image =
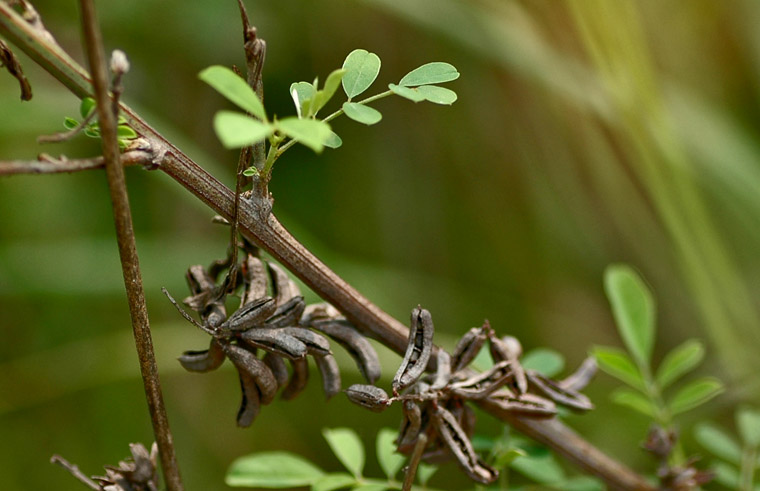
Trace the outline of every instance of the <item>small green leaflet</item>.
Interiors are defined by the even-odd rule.
[[[710,423],[699,423],[694,430],[695,439],[705,448],[718,457],[736,465],[740,465],[742,458],[742,452],[738,443],[722,429]]]
[[[638,392],[624,387],[620,387],[612,392],[610,395],[611,400],[616,403],[630,408],[651,418],[657,418],[656,409],[649,400],[649,399]]]
[[[754,409],[746,407],[741,407],[736,413],[736,424],[740,435],[747,446],[756,447],[760,445],[760,412]]]
[[[548,377],[553,377],[562,371],[565,366],[565,361],[563,356],[559,353],[553,350],[545,348],[537,348],[527,352],[522,358],[521,363],[525,369],[532,369],[537,371]]]
[[[441,62],[432,62],[421,66],[405,75],[401,80],[398,85],[406,87],[411,87],[441,83],[452,81],[457,79],[460,75],[456,68],[449,63]]]
[[[333,133],[329,125],[323,121],[311,119],[300,119],[296,117],[288,117],[276,122],[276,128],[284,134],[305,145],[318,153],[322,151],[325,143],[331,140]]]
[[[327,429],[323,429],[323,435],[334,453],[343,464],[354,476],[358,478],[362,476],[365,461],[364,448],[362,443],[357,434],[351,428],[341,428]]]
[[[375,54],[363,49],[356,49],[347,56],[342,67],[345,71],[342,81],[342,85],[349,100],[367,90],[375,80],[380,71],[381,63],[380,58]]]
[[[199,73],[199,78],[203,81],[210,85],[222,95],[232,102],[262,121],[266,121],[267,119],[263,105],[256,94],[251,88],[248,83],[228,68],[217,65],[206,68]]]
[[[672,415],[682,413],[705,403],[720,393],[724,390],[722,383],[717,379],[709,377],[705,377],[688,383],[677,392],[668,403],[668,407]]]
[[[305,459],[291,453],[274,451],[276,452],[263,452],[242,457],[234,461],[230,467],[225,478],[226,484],[230,486],[243,487],[288,488],[310,485],[323,477],[324,472]]]
[[[389,84],[389,88],[393,93],[410,100],[414,102],[427,101],[438,104],[447,105],[453,104],[457,99],[457,94],[452,90],[432,85],[427,85],[416,87],[406,87],[394,84]]]
[[[242,113],[231,111],[219,111],[214,118],[214,128],[217,135],[225,148],[238,148],[251,145],[263,140],[273,133],[273,128],[270,124],[258,121]]]
[[[382,114],[373,108],[362,104],[350,102],[347,102],[343,104],[342,108],[346,116],[355,121],[368,125],[374,125],[382,119]]]
[[[392,480],[398,472],[403,466],[406,460],[404,456],[396,452],[396,445],[393,443],[397,436],[397,431],[387,428],[383,428],[378,433],[376,441],[376,453],[377,459],[381,467],[388,478]]]
[[[694,369],[703,360],[705,351],[703,346],[698,340],[688,340],[672,350],[668,353],[660,364],[656,372],[655,379],[661,390],[665,388],[685,374]]]
[[[637,389],[642,392],[646,392],[646,383],[640,372],[626,353],[619,349],[615,348],[598,346],[593,348],[591,354],[597,361],[601,370],[610,375]]]

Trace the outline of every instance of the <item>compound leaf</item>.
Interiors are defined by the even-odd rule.
[[[449,63],[441,62],[432,62],[421,66],[405,75],[401,80],[398,85],[407,87],[411,87],[432,84],[441,83],[456,80],[460,75],[456,68]]]
[[[199,73],[199,78],[211,86],[222,95],[232,102],[248,112],[260,120],[266,121],[266,116],[263,104],[248,83],[230,69],[223,66],[216,65],[207,68]]]
[[[342,81],[342,85],[349,100],[362,93],[369,88],[376,78],[379,73],[381,65],[380,58],[375,54],[363,49],[355,49],[346,58],[342,67],[345,71]]]

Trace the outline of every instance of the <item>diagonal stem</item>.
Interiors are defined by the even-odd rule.
[[[245,202],[240,211],[240,225],[242,233],[277,259],[324,299],[334,304],[356,325],[398,353],[403,354],[407,345],[408,328],[368,300],[333,272],[293,237],[271,213],[271,203],[259,200]],[[481,406],[492,415],[508,423],[527,436],[548,446],[574,464],[604,480],[611,489],[640,490],[655,489],[645,479],[593,446],[556,419],[537,420],[508,413],[495,406],[485,403]],[[160,169],[217,212],[231,221],[234,213],[234,192],[218,181],[150,126],[125,104],[119,106],[132,128],[148,142],[160,163]],[[89,94],[90,88],[89,75],[64,52],[33,27],[26,23],[5,4],[0,1],[0,32],[80,98]]]
[[[97,21],[93,0],[81,0],[80,5],[87,57],[93,74],[93,83],[97,107],[106,172],[112,203],[120,256],[135,340],[147,400],[167,487],[171,491],[183,490],[161,391],[159,377],[153,349],[148,317],[133,228],[123,168],[121,163],[117,138],[117,114],[108,91],[108,76],[102,40]]]

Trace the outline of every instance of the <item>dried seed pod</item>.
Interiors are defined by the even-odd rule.
[[[259,258],[248,254],[242,264],[242,272],[245,285],[245,289],[242,300],[243,305],[247,304],[267,295],[267,274],[265,265]]]
[[[431,390],[439,390],[448,385],[451,379],[451,362],[450,355],[444,349],[440,348],[436,356],[437,356],[436,374],[431,385]]]
[[[307,349],[307,353],[313,356],[318,357],[329,355],[331,354],[329,341],[323,336],[305,328],[299,327],[284,327],[279,329],[282,333],[289,334],[305,344]]]
[[[456,419],[449,411],[439,405],[433,412],[433,420],[438,433],[467,475],[472,479],[483,484],[489,484],[495,481],[498,477],[498,471],[488,466],[476,453],[469,438],[461,427]]]
[[[211,371],[219,367],[223,362],[225,358],[225,354],[220,342],[216,339],[212,338],[210,345],[208,350],[198,351],[186,351],[178,360],[185,369],[192,372],[206,372]]]
[[[403,414],[403,418],[397,442],[397,449],[399,453],[407,454],[412,451],[420,433],[422,428],[421,411],[420,407],[413,401],[409,400],[404,400],[402,408]]]
[[[597,363],[594,357],[587,357],[575,372],[566,378],[558,382],[559,386],[566,390],[575,391],[581,391],[590,383],[597,371],[598,367]]]
[[[377,381],[381,375],[381,367],[379,359],[376,352],[368,340],[357,331],[345,320],[330,320],[326,321],[316,321],[311,324],[313,328],[325,334],[340,344],[354,359],[361,373],[368,382],[373,383]]]
[[[253,353],[243,347],[231,344],[226,344],[224,348],[225,353],[233,363],[241,374],[244,380],[245,375],[252,377],[258,387],[260,396],[260,402],[265,405],[273,401],[277,391],[278,385],[273,373],[265,363],[257,358]]]
[[[227,331],[244,331],[263,324],[265,320],[270,317],[275,313],[276,308],[273,297],[262,297],[242,306],[229,317],[219,328]]]
[[[298,326],[302,314],[305,308],[304,298],[298,295],[279,305],[273,313],[266,320],[264,324],[268,327],[285,327]]]
[[[516,414],[520,414],[532,417],[552,417],[557,414],[557,410],[556,406],[552,401],[530,393],[523,394],[518,397],[506,389],[503,389],[492,394],[489,399],[503,409]]]
[[[293,370],[288,384],[283,391],[281,397],[286,400],[292,399],[299,395],[305,388],[307,384],[309,375],[308,361],[305,357],[303,358],[289,360]]]
[[[300,290],[294,281],[292,281],[284,270],[272,262],[268,262],[267,264],[272,281],[272,285],[275,296],[276,303],[278,307],[294,297],[301,295]]]
[[[410,332],[407,349],[403,360],[393,380],[392,385],[395,394],[408,387],[418,380],[425,370],[432,351],[433,341],[434,327],[430,313],[419,306],[412,310]]]
[[[451,357],[451,369],[454,373],[458,372],[469,365],[472,360],[476,357],[486,340],[488,332],[491,330],[487,320],[482,327],[471,328],[468,332],[464,334],[452,352]]]
[[[204,268],[200,265],[194,265],[189,268],[186,274],[186,279],[189,287],[193,295],[183,300],[186,305],[193,310],[200,313],[205,324],[212,328],[216,328],[222,324],[226,318],[226,309],[223,302],[219,297],[216,290],[216,286],[212,278]]]
[[[287,384],[289,376],[285,362],[283,358],[271,352],[266,352],[266,353],[262,360],[270,369],[274,375],[279,388],[283,387]]]
[[[324,394],[328,400],[331,398],[341,390],[341,379],[339,369],[335,359],[331,354],[320,356],[313,356],[321,375]]]
[[[254,379],[246,374],[239,372],[239,376],[242,394],[241,404],[237,416],[237,424],[241,427],[249,427],[260,411],[260,395],[258,386]]]
[[[556,382],[534,370],[528,370],[527,375],[529,382],[540,392],[556,402],[573,409],[584,411],[593,409],[593,404],[585,395],[575,391],[566,389],[561,386]]]
[[[267,351],[292,359],[296,359],[303,358],[307,352],[307,348],[305,344],[294,337],[284,332],[280,329],[270,328],[257,328],[245,331],[240,335],[240,339],[245,343],[254,347],[261,348]]]
[[[514,377],[514,386],[520,395],[526,393],[528,386],[525,371],[519,361],[522,351],[521,345],[517,339],[511,336],[507,336],[499,338],[492,334],[488,337],[491,356],[495,363],[502,361],[508,361],[512,362],[511,367]]]
[[[344,319],[341,313],[329,303],[318,303],[306,306],[304,311],[301,316],[300,325],[304,327],[310,327],[313,322],[331,320]]]
[[[372,385],[358,384],[354,384],[347,388],[345,392],[351,402],[376,412],[381,412],[385,410],[390,403],[388,395],[383,389]]]
[[[461,397],[468,399],[480,399],[486,397],[502,387],[513,377],[513,373],[510,369],[512,364],[508,361],[503,361],[496,364],[488,370],[461,381],[450,384],[450,388],[453,393]]]

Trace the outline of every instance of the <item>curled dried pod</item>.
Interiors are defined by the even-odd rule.
[[[294,281],[292,281],[286,272],[281,268],[269,261],[267,264],[272,281],[272,285],[277,306],[279,306],[285,303],[292,298],[301,295],[300,290]]]
[[[248,254],[242,264],[242,272],[245,288],[242,300],[243,305],[249,303],[263,297],[267,296],[267,274],[266,267],[261,259],[250,254]]]
[[[289,381],[282,393],[281,397],[286,400],[290,400],[298,396],[305,388],[308,382],[309,374],[308,360],[304,356],[303,358],[293,359],[290,360],[292,371]]]
[[[226,309],[223,302],[217,293],[215,284],[212,277],[209,274],[201,265],[195,265],[190,267],[186,273],[186,279],[192,295],[183,300],[186,305],[193,310],[200,313],[203,320],[209,327],[215,328],[221,325],[226,319]]]
[[[242,306],[231,315],[220,327],[221,330],[230,331],[244,331],[263,324],[265,320],[270,317],[275,313],[276,308],[273,297],[263,297],[257,299]]]
[[[319,303],[306,306],[300,320],[300,325],[307,327],[311,326],[313,322],[332,320],[344,319],[340,311],[328,303]]]
[[[239,376],[241,388],[242,396],[241,404],[237,416],[237,425],[244,428],[250,426],[260,411],[260,393],[257,385],[253,378],[244,374],[239,372]]]
[[[440,348],[437,353],[436,358],[437,362],[436,367],[436,373],[430,388],[432,390],[438,390],[443,388],[448,385],[451,379],[451,362],[450,355],[444,349]]]
[[[512,370],[514,377],[514,386],[521,395],[527,392],[528,386],[527,379],[525,371],[519,362],[519,358],[522,353],[522,347],[518,340],[511,336],[507,336],[499,338],[492,334],[489,337],[489,346],[492,359],[496,363],[503,361],[510,361]]]
[[[289,376],[288,370],[285,362],[283,358],[271,352],[266,352],[262,360],[271,370],[277,382],[279,388],[283,387],[287,384]]]
[[[490,395],[489,400],[508,412],[538,418],[554,417],[557,413],[557,408],[553,401],[547,399],[530,393],[527,393],[517,396],[507,389],[502,389]]]
[[[421,409],[414,401],[408,400],[404,400],[402,407],[403,417],[397,441],[397,449],[400,453],[407,454],[412,451],[422,429]]]
[[[331,398],[341,390],[341,379],[339,369],[335,359],[331,354],[320,356],[313,356],[321,375],[324,394],[328,400]]]
[[[311,324],[313,328],[325,334],[338,343],[350,354],[355,361],[360,371],[364,377],[369,383],[373,383],[379,379],[381,375],[381,366],[377,353],[367,339],[363,336],[350,324],[344,320],[328,320],[324,321],[316,321]]]
[[[433,413],[433,421],[440,436],[456,459],[460,466],[471,479],[483,484],[490,484],[498,478],[498,472],[486,464],[476,453],[469,438],[455,417],[448,410],[441,406],[437,406]]]
[[[305,303],[302,296],[295,296],[277,306],[276,310],[266,319],[265,324],[268,327],[285,327],[298,326],[302,314],[305,308]]]
[[[496,364],[487,371],[474,375],[464,380],[453,383],[449,386],[452,392],[461,397],[469,399],[481,399],[502,388],[513,377],[513,373],[510,369],[512,363],[508,361],[503,361]]]
[[[225,354],[221,344],[217,339],[212,338],[210,345],[208,350],[198,351],[186,351],[178,360],[185,369],[192,372],[206,372],[211,371],[219,367],[223,362],[225,358]]]
[[[575,372],[566,378],[558,382],[558,385],[566,390],[577,391],[583,390],[590,382],[592,380],[598,369],[598,365],[594,357],[587,357]]]
[[[434,327],[431,315],[428,311],[419,306],[412,310],[410,332],[406,353],[392,383],[394,393],[398,393],[416,382],[425,371],[432,351]]]
[[[256,384],[259,390],[260,398],[261,403],[266,405],[273,401],[277,391],[278,385],[273,373],[265,363],[257,358],[253,353],[243,347],[232,344],[228,344],[224,346],[225,354],[233,363],[241,374],[241,381],[247,376],[251,378]]]
[[[372,385],[358,384],[354,384],[347,388],[345,392],[350,401],[356,404],[376,412],[381,412],[385,410],[390,403],[388,395],[383,389]]]
[[[280,329],[272,328],[255,328],[243,332],[240,336],[241,341],[251,346],[264,349],[265,350],[288,358],[292,360],[302,358],[306,355],[307,351],[306,345],[291,335],[284,332]]]
[[[564,388],[556,382],[534,370],[528,370],[527,375],[530,383],[536,390],[554,401],[567,407],[581,411],[585,411],[593,409],[593,404],[587,396],[576,391]]]
[[[490,326],[487,321],[482,327],[476,327],[472,328],[466,333],[461,338],[452,352],[451,357],[451,370],[455,373],[468,366],[477,355],[487,339],[487,335],[490,330]]]
[[[329,341],[325,337],[305,328],[299,327],[285,327],[278,330],[284,333],[290,335],[302,342],[306,347],[307,353],[313,356],[318,357],[326,356],[331,354]]]

